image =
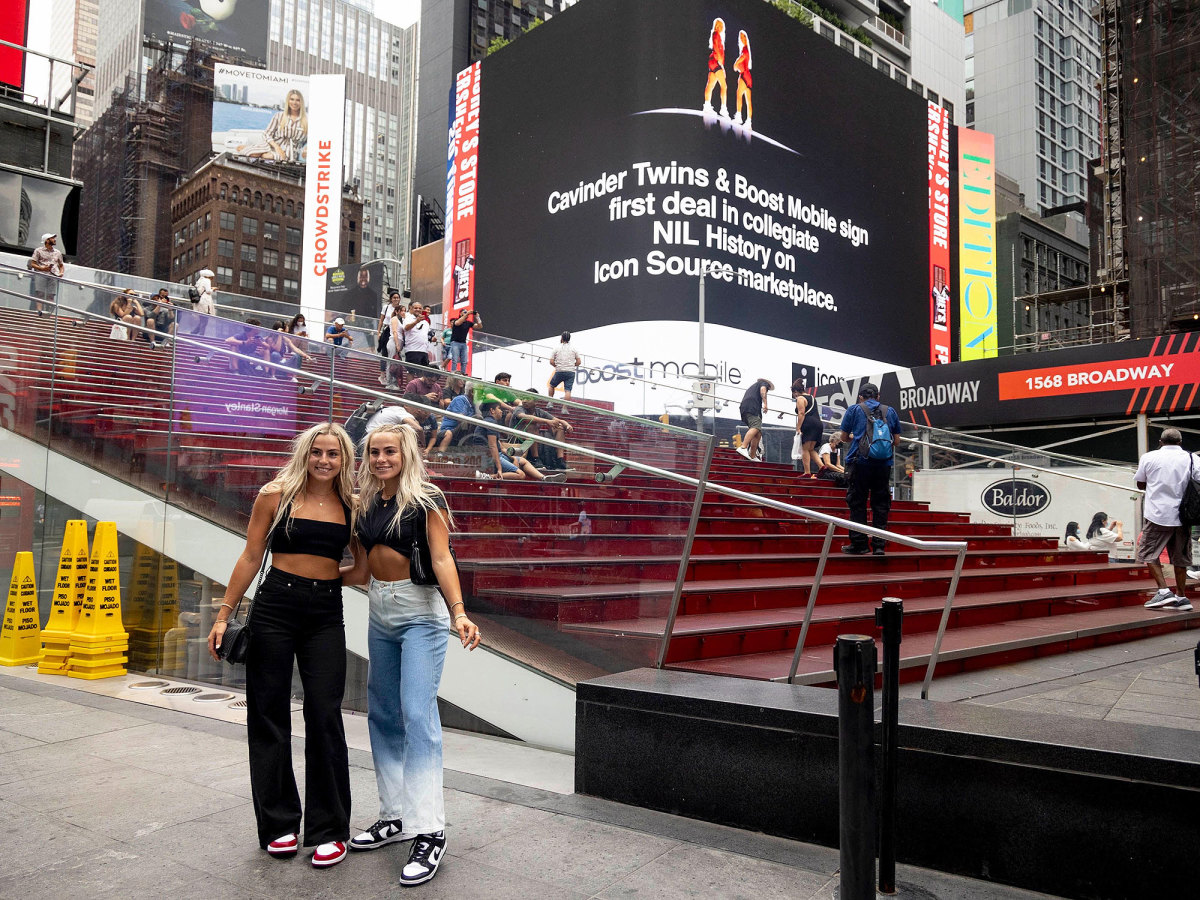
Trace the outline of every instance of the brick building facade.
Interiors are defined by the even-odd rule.
[[[254,164],[221,155],[197,169],[176,188],[171,197],[172,258],[171,281],[191,283],[199,270],[207,267],[216,273],[214,284],[217,290],[295,303],[299,301],[304,203],[303,167]],[[347,191],[342,197],[342,213],[340,259],[356,262],[360,259],[363,201]]]

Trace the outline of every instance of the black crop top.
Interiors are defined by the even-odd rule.
[[[423,508],[417,505],[411,506],[402,516],[398,535],[392,524],[396,509],[395,498],[384,501],[381,495],[377,495],[370,508],[360,515],[356,524],[356,530],[359,541],[365,552],[369,553],[374,546],[381,545],[386,546],[406,557],[410,557],[414,533],[421,527]],[[435,497],[434,502],[441,510],[446,508],[445,501],[440,497]]]
[[[272,554],[301,554],[329,558],[340,562],[351,537],[351,511],[343,501],[344,523],[335,523],[303,518],[292,518],[290,507],[286,515],[281,519],[272,536],[270,547]]]

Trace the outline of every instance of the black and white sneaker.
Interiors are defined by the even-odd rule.
[[[427,882],[435,876],[446,848],[446,841],[444,830],[434,834],[421,834],[416,837],[407,863],[402,870],[400,882],[402,886],[413,886]]]
[[[1164,611],[1191,611],[1194,607],[1188,598],[1175,595],[1171,601],[1162,605],[1160,608]]]
[[[349,843],[350,850],[361,851],[372,850],[385,845],[410,839],[413,835],[403,833],[402,820],[384,820],[380,819],[365,831],[352,839]]]

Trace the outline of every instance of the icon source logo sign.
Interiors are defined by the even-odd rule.
[[[985,508],[998,516],[1021,518],[1035,515],[1047,509],[1051,501],[1051,494],[1046,487],[1034,481],[1019,479],[1008,479],[992,483],[984,490],[981,499]]]

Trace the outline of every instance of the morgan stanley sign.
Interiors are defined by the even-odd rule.
[[[308,143],[306,160],[305,201],[301,287],[301,307],[307,319],[317,322],[325,321],[327,270],[338,267],[339,259],[343,165],[345,78],[343,74],[315,74],[310,77],[310,109],[320,112],[309,120]]]

